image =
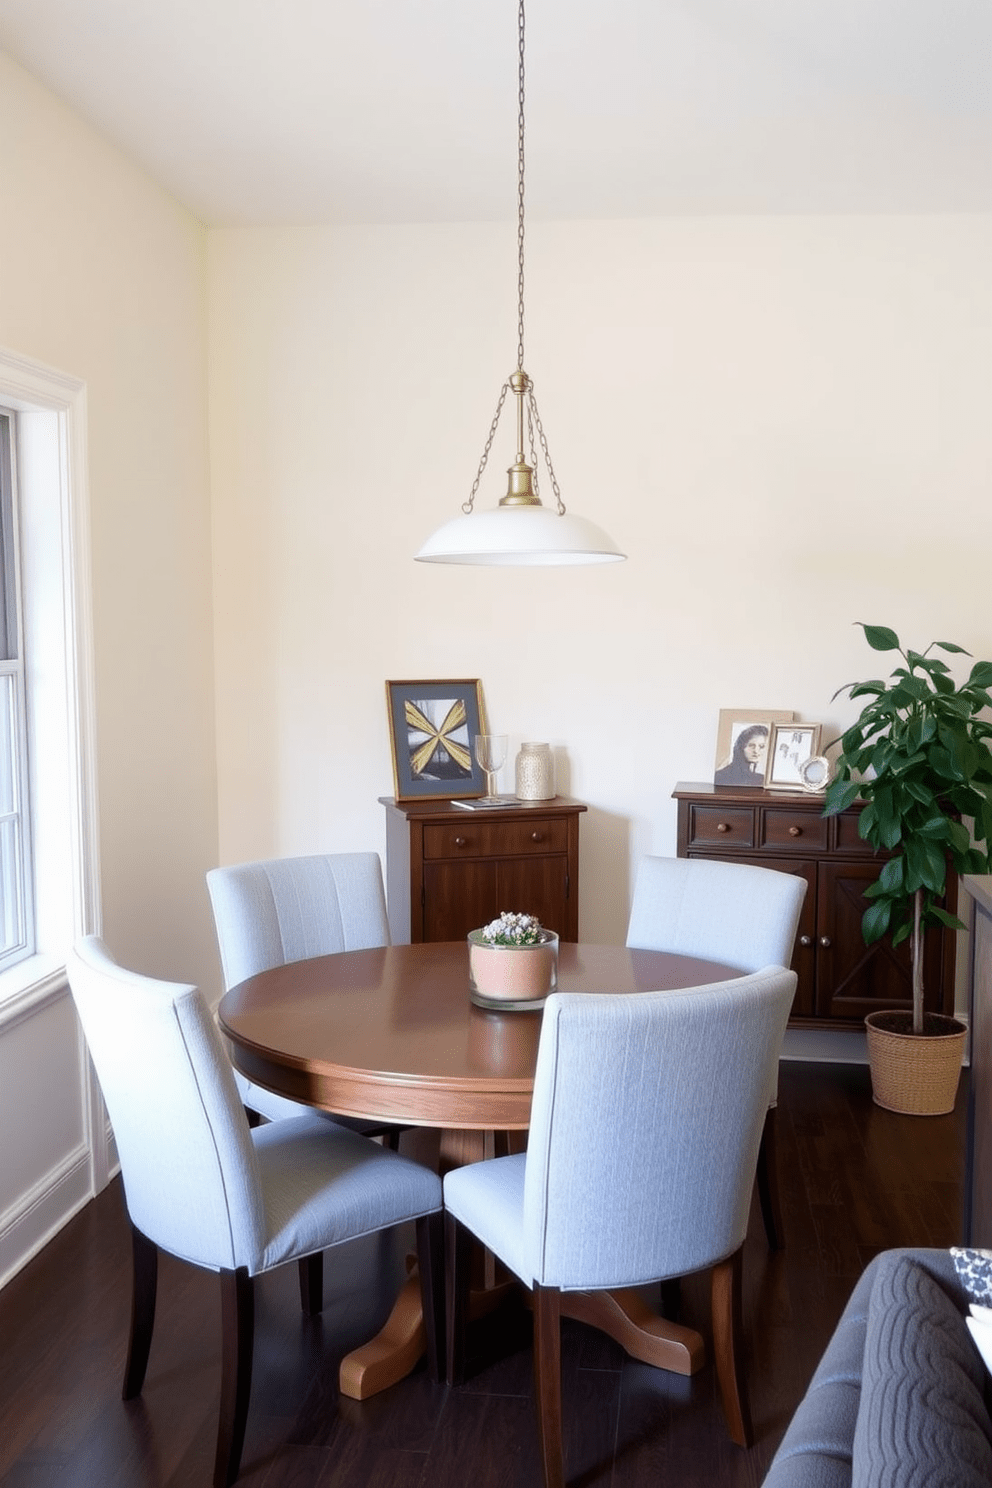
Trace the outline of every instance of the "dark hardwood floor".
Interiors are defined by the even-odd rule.
[[[728,1441],[711,1366],[687,1380],[626,1360],[613,1342],[576,1323],[563,1328],[564,1399],[567,1469],[574,1488],[657,1488],[757,1488],[857,1276],[876,1252],[902,1243],[945,1246],[960,1240],[966,1076],[952,1117],[928,1119],[895,1116],[872,1105],[867,1071],[861,1067],[788,1063],[780,1074],[779,1139],[787,1249],[769,1254],[756,1206],[752,1213],[745,1259],[745,1326],[756,1445],[746,1452]],[[130,1250],[119,1184],[115,1183],[83,1212],[0,1293],[0,1484],[5,1488],[203,1488],[210,1484],[219,1391],[219,1306],[215,1278],[165,1257],[160,1268],[158,1320],[143,1397],[125,1406],[120,1397],[129,1307]],[[525,1310],[475,1326],[473,1374],[460,1390],[430,1385],[422,1369],[388,1392],[361,1405],[337,1396],[336,1377],[340,1354],[369,1335],[387,1311],[404,1264],[406,1236],[330,1252],[325,1268],[325,1311],[313,1320],[301,1316],[295,1267],[285,1268],[260,1283],[252,1399],[241,1481],[248,1488],[533,1488],[540,1483]],[[707,1289],[699,1277],[682,1284],[682,1317],[708,1330]]]

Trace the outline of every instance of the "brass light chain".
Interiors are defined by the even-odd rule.
[[[518,0],[518,212],[517,229],[518,263],[518,328],[517,371],[526,381],[524,392],[516,395],[526,399],[528,432],[532,465],[532,487],[534,495],[539,497],[537,471],[538,463],[534,434],[536,428],[538,442],[549,473],[559,515],[564,515],[566,510],[555,474],[533,391],[533,383],[524,370],[525,165],[525,0]],[[503,385],[478,469],[468,500],[461,505],[466,515],[473,511],[475,498],[486,467],[495,434],[510,385],[509,381]]]
[[[509,382],[504,382],[499,397],[497,407],[488,434],[476,476],[472,486],[469,498],[462,505],[462,510],[465,514],[469,514],[473,511],[475,498],[486,467],[493,440],[496,433],[503,407],[509,388]]]

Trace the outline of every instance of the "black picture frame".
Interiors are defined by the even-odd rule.
[[[464,799],[481,797],[486,792],[486,776],[474,757],[474,736],[486,732],[481,682],[477,679],[386,681],[386,687],[395,795],[397,802],[438,799]]]

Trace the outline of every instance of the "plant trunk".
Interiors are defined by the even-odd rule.
[[[921,915],[922,889],[917,889],[914,896],[914,920],[911,941],[912,984],[913,1006],[913,1034],[922,1035],[923,1031],[924,992],[923,979],[923,931],[921,927]]]

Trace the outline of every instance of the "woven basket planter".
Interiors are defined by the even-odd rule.
[[[966,1027],[954,1018],[936,1014],[925,1014],[925,1035],[912,1035],[912,1013],[875,1012],[865,1018],[874,1102],[887,1110],[914,1115],[940,1115],[950,1113],[954,1109],[967,1032]],[[906,1032],[879,1025],[897,1023],[904,1020]]]

